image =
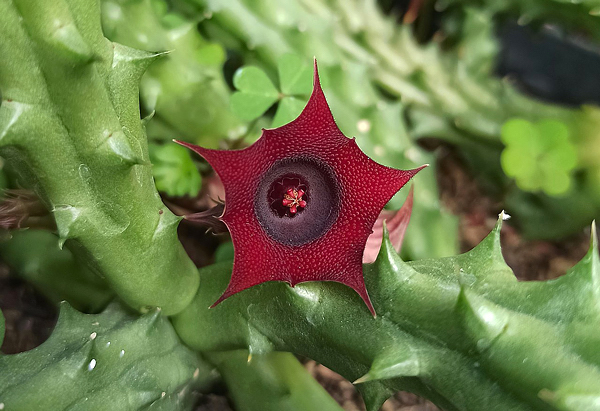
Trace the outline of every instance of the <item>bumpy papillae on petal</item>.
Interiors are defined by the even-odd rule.
[[[362,259],[366,241],[381,210],[396,192],[423,167],[411,170],[399,170],[383,166],[373,161],[360,150],[354,139],[347,138],[337,127],[321,88],[315,61],[314,89],[308,103],[297,119],[277,129],[265,129],[257,142],[242,150],[226,151],[207,149],[183,142],[178,142],[203,156],[213,167],[221,179],[225,188],[225,212],[221,218],[230,231],[235,251],[232,278],[226,290],[213,306],[242,290],[267,281],[283,281],[293,285],[308,281],[335,281],[350,286],[360,295],[370,310],[375,314],[364,283],[362,268]],[[272,208],[283,204],[284,197],[275,201],[269,198],[277,184],[287,184],[288,181],[298,181],[305,190],[302,209],[298,206],[295,213],[279,214]]]

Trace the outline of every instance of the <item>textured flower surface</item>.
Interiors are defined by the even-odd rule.
[[[424,166],[414,170],[399,170],[383,166],[373,161],[362,152],[354,140],[346,137],[337,127],[321,88],[315,61],[314,85],[312,94],[302,113],[293,121],[279,128],[263,130],[261,138],[247,149],[226,151],[207,149],[183,142],[178,142],[204,157],[213,167],[221,179],[225,188],[225,210],[221,218],[230,231],[235,251],[232,277],[227,289],[213,306],[234,294],[255,285],[268,281],[284,281],[292,285],[308,281],[333,281],[342,283],[354,289],[375,314],[363,280],[362,257],[367,239],[382,208],[401,187]]]

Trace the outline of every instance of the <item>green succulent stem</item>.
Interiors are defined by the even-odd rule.
[[[153,182],[146,138],[139,112],[138,82],[147,67],[158,55],[131,49],[109,41],[101,34],[99,2],[68,0],[31,2],[23,0],[11,0],[0,3],[0,54],[11,57],[0,60],[0,85],[3,100],[0,109],[0,154],[17,174],[19,183],[36,191],[55,218],[61,245],[66,244],[76,256],[107,281],[122,299],[137,310],[159,306],[168,314],[177,313],[189,303],[198,285],[196,269],[177,240],[176,230],[179,220],[162,203]]]
[[[0,355],[0,402],[5,409],[29,411],[66,409],[75,410],[121,411],[132,410],[180,410],[191,409],[196,398],[193,391],[208,391],[218,377],[211,366],[196,353],[183,345],[168,321],[157,308],[141,317],[118,304],[112,304],[101,313],[94,315],[81,314],[63,302],[56,328],[48,340],[34,350],[12,355]]]
[[[446,410],[508,409],[513,410],[573,410],[590,409],[600,395],[600,362],[593,348],[598,339],[598,280],[600,273],[597,245],[594,239],[588,255],[564,277],[546,282],[518,282],[502,258],[500,247],[501,218],[493,232],[471,252],[454,257],[406,263],[400,259],[386,238],[376,263],[365,266],[365,281],[378,316],[374,319],[349,289],[336,283],[309,283],[290,287],[281,283],[265,284],[243,292],[211,310],[207,308],[227,284],[231,268],[227,263],[201,269],[202,288],[188,308],[173,318],[175,328],[183,340],[192,347],[205,351],[231,350],[238,347],[260,352],[284,350],[310,357],[357,383],[369,410],[376,410],[395,390],[408,390],[424,396]],[[210,324],[218,324],[217,331],[208,335],[200,332]]]

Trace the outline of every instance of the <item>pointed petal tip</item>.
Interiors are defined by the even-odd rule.
[[[427,163],[423,165],[414,169],[408,171],[412,171],[415,175],[416,174],[420,171],[430,166],[431,165]]]
[[[214,308],[230,296],[233,295],[227,292],[229,291],[225,291],[212,305],[207,308],[212,309]]]
[[[416,174],[425,168],[429,166],[429,164],[425,164],[421,166],[413,169],[409,169],[407,170],[395,169],[399,172],[405,174],[403,175],[408,175],[409,180],[410,179],[413,178]]]
[[[188,148],[193,149],[195,148],[196,146],[190,143],[183,141],[175,139],[171,140],[175,143]]]
[[[353,289],[361,298],[371,313],[374,319],[377,317],[376,313],[369,296],[364,281],[364,279],[361,272],[360,280],[356,279],[353,281],[346,282],[340,281],[343,284]]]
[[[173,139],[173,143],[174,142],[193,151],[198,154],[205,158],[208,162],[209,160],[205,156],[214,151],[214,152],[218,152],[218,150],[213,150],[202,147],[191,143],[175,139]]]
[[[377,315],[371,301],[369,296],[366,290],[366,288],[364,288],[364,293],[359,292],[357,291],[363,300],[370,312],[374,319],[377,318]]]
[[[313,94],[318,90],[322,92],[319,74],[317,60],[315,56],[313,59],[314,63],[314,67],[313,86]]]

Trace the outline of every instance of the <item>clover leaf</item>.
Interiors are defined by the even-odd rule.
[[[274,104],[278,102],[278,106],[271,127],[278,127],[291,121],[299,115],[306,103],[307,98],[312,90],[312,70],[301,57],[293,54],[286,54],[279,59],[277,70],[279,82],[279,91],[264,71],[257,67],[249,66],[240,68],[233,77],[234,85],[238,90],[232,95],[231,102],[232,111],[240,118],[247,121],[253,120],[261,116]]]
[[[188,195],[192,197],[197,195],[201,186],[201,175],[192,160],[187,150],[180,146],[172,144],[161,145],[155,144],[149,144],[150,156],[153,166],[153,173],[157,189],[171,196],[181,196]]]
[[[577,164],[577,153],[569,138],[569,128],[562,122],[550,119],[542,120],[535,124],[523,119],[515,118],[504,123],[501,133],[502,140],[506,146],[501,156],[501,164],[503,169],[508,176],[515,178],[518,187],[526,191],[542,191],[549,195],[556,196],[564,194],[569,190],[571,183],[571,175]]]
[[[265,73],[259,67],[243,67],[236,72],[233,79],[234,85],[239,91],[235,92],[231,98],[231,107],[234,113],[242,119],[247,121],[255,119],[261,115],[278,100],[279,96],[278,91]]]

